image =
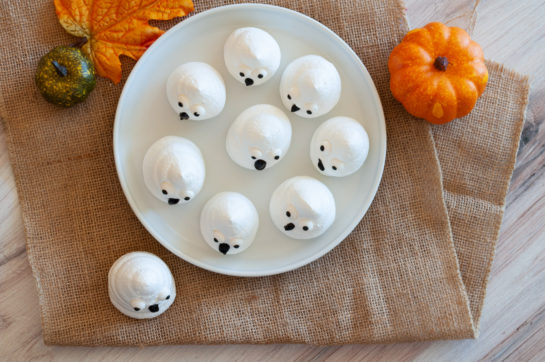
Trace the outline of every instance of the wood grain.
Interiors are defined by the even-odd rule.
[[[45,346],[42,341],[39,309],[35,283],[26,257],[23,225],[12,173],[9,163],[3,131],[0,131],[0,358],[23,360],[38,359],[73,360],[77,359],[170,360],[174,358],[184,360],[383,360],[545,360],[545,221],[545,70],[542,63],[545,58],[545,0],[512,1],[508,0],[483,1],[465,0],[456,1],[440,0],[435,1],[407,0],[407,11],[411,27],[423,26],[430,21],[441,21],[468,29],[475,40],[481,44],[487,57],[531,77],[531,95],[516,166],[507,200],[506,210],[482,316],[480,336],[478,340],[446,341],[389,345],[352,345],[329,347],[321,347],[302,345],[283,345],[169,346],[141,348],[92,348]]]

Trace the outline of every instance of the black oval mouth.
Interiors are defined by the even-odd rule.
[[[189,115],[185,112],[183,112],[179,114],[180,118],[180,120],[185,120],[189,119]]]
[[[257,170],[262,170],[266,168],[266,161],[265,161],[261,159],[255,161],[254,166]]]
[[[226,243],[221,243],[219,246],[218,250],[223,254],[226,255],[230,248],[230,245]]]
[[[154,313],[159,311],[159,309],[158,304],[154,304],[148,307],[149,311]]]
[[[284,228],[285,231],[289,231],[294,229],[295,227],[296,226],[292,223],[289,223],[285,225]]]
[[[254,84],[254,81],[250,78],[245,78],[245,81],[244,81],[246,85],[246,86],[250,86]]]
[[[296,112],[300,110],[300,108],[294,104],[293,104],[291,108],[291,112]]]
[[[325,168],[323,164],[321,159],[318,159],[318,167],[321,171],[325,171]]]
[[[168,204],[171,205],[176,205],[180,200],[181,199],[175,198],[169,198],[168,200]]]

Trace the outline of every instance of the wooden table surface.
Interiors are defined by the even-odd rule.
[[[545,360],[545,90],[545,0],[457,0],[439,0],[433,1],[407,0],[407,11],[411,28],[422,26],[431,21],[440,21],[465,28],[483,48],[487,58],[500,62],[517,71],[530,76],[531,94],[516,166],[506,204],[506,208],[481,320],[480,336],[477,340],[443,341],[389,345],[352,345],[328,347],[297,345],[172,346],[139,348],[94,348],[47,346],[43,344],[37,294],[33,277],[26,257],[24,232],[19,204],[7,152],[4,133],[0,126],[0,361],[7,357],[11,360],[46,359],[72,360],[81,358],[98,359],[165,359],[246,360],[255,361],[264,359],[287,360],[327,359],[346,360],[362,359],[403,360],[423,359],[428,360]]]

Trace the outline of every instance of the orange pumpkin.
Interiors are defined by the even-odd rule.
[[[486,86],[488,78],[488,72],[484,62],[483,52],[479,44],[473,41],[463,29],[456,27],[448,27],[442,23],[434,22],[425,26],[408,32],[400,44],[396,46],[390,55],[388,65],[390,76],[390,88],[394,97],[401,102],[407,111],[413,115],[435,124],[443,124],[467,114],[472,110],[478,98],[483,92]]]

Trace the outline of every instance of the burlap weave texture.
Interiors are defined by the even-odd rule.
[[[0,0],[0,20],[2,47],[0,54],[0,115],[3,119],[26,230],[28,255],[37,283],[42,313],[44,338],[47,343],[91,345],[129,345],[183,343],[303,343],[326,344],[384,342],[446,338],[469,338],[475,336],[504,206],[504,201],[515,159],[528,93],[527,80],[489,61],[490,82],[472,114],[443,127],[433,127],[408,115],[389,93],[387,65],[388,54],[408,30],[402,4],[394,0],[384,1],[268,1],[306,14],[328,26],[348,42],[366,65],[379,91],[387,122],[388,150],[384,177],[374,202],[361,224],[341,245],[322,258],[298,270],[276,276],[259,278],[236,278],[211,273],[188,264],[161,247],[139,223],[126,202],[116,176],[111,145],[114,114],[122,87],[101,79],[88,100],[72,109],[62,110],[43,101],[32,80],[38,59],[56,45],[74,42],[58,24],[51,0],[37,0],[21,6],[16,0]],[[122,316],[108,301],[106,280],[109,267],[121,254],[137,250],[151,251],[164,259],[174,273],[179,295],[170,310],[156,319],[141,322]],[[198,11],[233,2],[195,0]],[[179,20],[160,25],[165,29]],[[132,64],[124,68],[125,80]]]

